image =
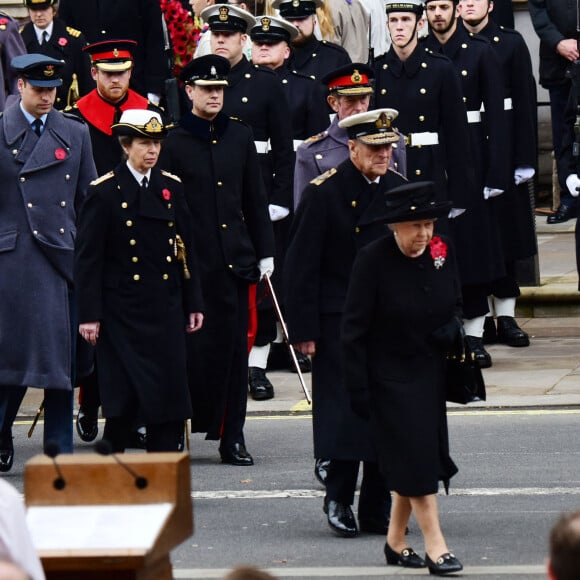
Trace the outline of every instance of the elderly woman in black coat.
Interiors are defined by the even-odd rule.
[[[203,326],[203,307],[193,239],[193,226],[180,179],[156,167],[162,139],[166,134],[160,115],[152,111],[131,109],[124,111],[118,123],[112,126],[128,159],[92,183],[79,219],[75,261],[75,277],[79,307],[79,332],[83,338],[96,347],[99,387],[106,424],[103,439],[110,443],[114,452],[124,451],[136,420],[147,426],[147,451],[178,451],[182,439],[185,420],[191,416],[191,404],[187,382],[185,336]]]
[[[439,523],[436,496],[440,479],[447,485],[457,469],[449,454],[444,381],[446,364],[445,352],[455,349],[460,342],[461,329],[459,320],[461,297],[453,250],[448,241],[433,234],[435,218],[448,214],[450,202],[436,202],[432,182],[418,182],[398,187],[385,194],[386,212],[383,221],[389,223],[394,235],[375,241],[360,251],[353,268],[343,321],[342,333],[346,384],[355,412],[369,415],[382,471],[393,494],[393,507],[384,551],[387,563],[413,568],[428,567],[431,573],[439,575],[460,571],[463,565],[449,551]],[[406,543],[405,530],[412,511],[425,539],[425,558],[420,558]]]

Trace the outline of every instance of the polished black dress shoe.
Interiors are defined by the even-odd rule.
[[[470,336],[466,336],[466,343],[468,354],[472,354],[475,360],[479,365],[480,368],[488,368],[492,366],[492,362],[491,355],[486,351],[484,347],[482,338]]]
[[[328,471],[330,467],[330,460],[326,459],[316,459],[314,471],[315,476],[321,485],[325,486],[328,475]]]
[[[333,500],[327,500],[325,497],[323,510],[327,515],[328,524],[335,533],[340,536],[349,538],[356,537],[359,532],[355,517],[350,506],[339,503]]]
[[[530,345],[529,335],[521,329],[514,318],[509,316],[499,316],[497,319],[497,342],[514,347],[526,347]]]
[[[6,472],[10,471],[13,465],[14,454],[13,439],[11,430],[0,434],[0,472]]]
[[[249,367],[249,385],[251,397],[255,400],[266,400],[274,398],[274,387],[267,377],[264,369],[257,367]]]
[[[497,332],[495,323],[494,318],[490,316],[486,316],[485,318],[483,336],[483,344],[495,344],[497,341]]]
[[[426,553],[425,562],[431,575],[444,575],[456,573],[462,570],[463,566],[459,560],[451,553],[445,553],[439,557],[434,563]]]
[[[416,554],[412,548],[408,547],[402,550],[400,553],[393,550],[386,541],[384,548],[384,552],[387,564],[392,565],[397,565],[409,568],[423,568],[427,566],[426,562],[421,557]]]
[[[235,443],[230,447],[224,448],[220,448],[220,454],[222,463],[238,466],[251,466],[255,464],[252,457],[248,452],[243,444],[239,443]]]
[[[547,216],[547,224],[556,224],[565,222],[577,216],[577,209],[573,206],[561,204],[558,210],[554,214]]]
[[[76,421],[76,430],[79,436],[83,441],[88,442],[94,441],[98,434],[98,409],[90,409],[81,405],[77,414]]]
[[[389,518],[369,517],[359,517],[359,528],[361,532],[372,534],[377,534],[386,535],[388,531],[389,525]]]

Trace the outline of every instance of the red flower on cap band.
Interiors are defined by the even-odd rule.
[[[171,198],[171,191],[165,188],[162,191],[162,195],[164,199],[164,200],[169,201]]]

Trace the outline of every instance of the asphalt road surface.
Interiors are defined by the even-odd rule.
[[[188,579],[222,578],[234,565],[246,563],[265,568],[281,579],[308,578],[351,579],[381,577],[413,578],[427,575],[426,569],[411,572],[385,564],[383,553],[384,537],[365,534],[353,539],[335,537],[328,527],[322,510],[323,488],[314,480],[311,438],[311,418],[306,415],[269,415],[248,418],[246,433],[247,445],[257,464],[250,468],[220,465],[216,442],[207,442],[198,434],[191,438],[191,484],[194,501],[194,535],[171,553],[175,578]],[[449,413],[451,453],[460,470],[453,480],[450,495],[439,497],[440,518],[449,546],[465,565],[463,576],[475,579],[543,579],[549,528],[561,512],[580,508],[580,409],[505,410],[503,411],[469,410]],[[28,422],[15,425],[16,458],[13,470],[3,476],[22,492],[23,486],[23,463],[40,451],[41,427],[27,440]],[[424,549],[417,524],[411,521],[408,543],[421,555]],[[93,452],[91,446],[78,442],[77,452]]]

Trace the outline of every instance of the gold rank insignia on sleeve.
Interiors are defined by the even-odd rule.
[[[81,33],[81,31],[76,29],[69,26],[67,26],[66,29],[67,33],[71,36],[76,38],[80,37]]]
[[[114,171],[111,171],[99,177],[91,182],[90,185],[97,185],[106,181],[114,176]]]
[[[181,183],[182,181],[180,177],[164,170],[161,170],[162,175],[163,175],[172,179],[176,181]]]
[[[325,182],[328,179],[338,172],[336,168],[331,168],[324,173],[311,180],[310,183],[318,186]]]

